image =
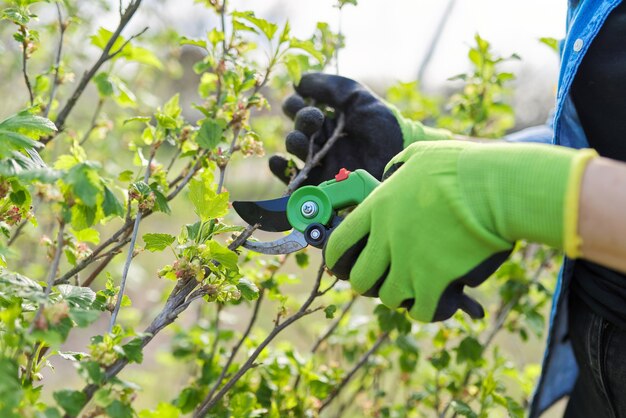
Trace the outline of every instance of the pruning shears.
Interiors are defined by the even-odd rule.
[[[261,201],[234,201],[233,207],[243,220],[252,225],[257,224],[259,229],[272,232],[293,231],[287,235],[272,242],[246,241],[242,246],[253,251],[266,254],[286,254],[301,250],[309,245],[322,249],[333,229],[344,219],[336,214],[341,210],[359,204],[381,183],[365,170],[358,169],[351,173],[343,167],[335,177],[316,186],[305,186],[298,189],[291,195],[276,199]]]

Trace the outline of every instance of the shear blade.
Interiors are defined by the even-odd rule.
[[[298,251],[304,248],[308,245],[303,234],[297,230],[293,230],[290,234],[274,241],[268,242],[245,241],[243,246],[248,249],[260,253],[273,255],[280,254],[286,254]]]
[[[292,227],[287,218],[287,203],[290,197],[288,196],[282,198],[262,201],[237,201],[233,202],[233,207],[242,219],[251,225],[259,224],[259,229],[271,232],[278,232],[290,230]]]

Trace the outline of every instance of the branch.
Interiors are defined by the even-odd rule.
[[[104,99],[100,97],[97,104],[91,120],[90,125],[88,129],[85,133],[81,139],[79,143],[80,146],[83,146],[85,142],[89,139],[89,137],[95,128],[97,123],[97,119],[102,109],[104,103]]]
[[[111,49],[119,38],[123,30],[131,20],[141,4],[142,0],[132,0],[120,18],[120,22],[102,51],[101,55],[89,70],[84,73],[79,83],[68,101],[59,113],[55,121],[58,131],[61,132],[64,128],[66,120],[89,83],[103,64],[114,57],[115,55],[119,54],[129,41],[143,33],[145,29],[138,34],[132,37],[127,41],[116,51],[112,53]],[[42,143],[46,144],[53,140],[56,136],[52,136],[42,139]]]
[[[57,244],[54,257],[48,274],[47,285],[45,291],[44,301],[40,305],[38,310],[29,328],[29,333],[31,333],[38,324],[41,318],[45,305],[48,301],[54,282],[54,278],[59,266],[63,248],[64,241],[63,236],[65,225],[64,220],[59,220],[59,228],[57,236]]]
[[[305,164],[305,165],[296,176],[289,184],[284,194],[284,196],[290,195],[292,193],[304,182],[312,168],[318,165],[322,159],[329,151],[338,139],[344,135],[343,131],[345,124],[345,116],[340,113],[338,120],[337,125],[332,135],[323,146],[310,161]]]
[[[334,332],[338,327],[343,318],[348,314],[357,298],[356,293],[352,298],[342,309],[341,313],[331,324],[327,329],[316,341],[310,351],[311,354],[315,354],[323,342],[327,340]],[[302,374],[298,373],[293,387],[294,393],[298,387],[301,380]]]
[[[206,398],[211,399],[221,384],[240,348],[246,339],[247,339],[258,316],[259,310],[263,300],[264,294],[264,290],[262,288],[256,301],[253,312],[246,329],[232,350],[230,355],[219,376]]]
[[[109,328],[109,332],[111,332],[115,324],[121,305],[125,289],[126,282],[131,262],[132,262],[135,245],[139,230],[139,226],[142,218],[142,211],[138,210],[135,220],[132,233],[129,247],[120,284],[120,289],[117,298],[115,307],[112,313]],[[154,159],[157,148],[157,144],[153,145],[144,176],[144,183],[148,183],[151,173],[151,164]]]
[[[247,371],[254,367],[254,362],[268,344],[282,331],[301,318],[322,309],[322,306],[311,310],[309,308],[312,303],[317,297],[322,277],[325,271],[325,264],[321,263],[313,288],[308,298],[303,304],[298,311],[272,330],[264,340],[259,345],[237,372],[222,388],[213,398],[207,396],[200,405],[194,412],[193,416],[197,418],[204,416],[228,391]]]
[[[523,295],[521,292],[516,295],[506,304],[500,306],[494,322],[494,326],[488,334],[483,345],[483,352],[487,349],[493,341],[495,337],[502,329],[506,320],[514,307],[515,307]],[[532,283],[536,283],[539,279],[544,270],[550,263],[553,256],[555,255],[555,251],[549,251],[533,275],[530,281]],[[440,418],[445,417],[452,404],[456,399],[453,397],[446,405],[440,415]],[[472,375],[472,369],[468,369],[465,375],[461,387],[466,387]],[[458,414],[455,412],[453,418]]]
[[[54,3],[56,6],[58,21],[60,29],[60,36],[55,60],[54,69],[54,75],[53,82],[50,95],[49,100],[44,113],[44,117],[48,117],[51,108],[56,94],[59,83],[59,76],[60,64],[62,53],[62,49],[65,31],[67,27],[63,19],[59,2]]]
[[[371,355],[376,352],[381,345],[386,341],[389,336],[389,332],[385,332],[384,334],[380,335],[375,344],[366,352],[352,369],[347,373],[339,384],[328,396],[324,401],[320,407],[319,412],[326,408],[340,393],[349,382],[356,373],[368,360]]]
[[[322,343],[328,339],[334,332],[337,328],[344,317],[348,314],[357,298],[357,295],[354,295],[350,301],[342,308],[342,312],[321,336],[320,336],[311,349],[311,354],[313,354],[318,350]]]
[[[22,71],[24,80],[29,94],[30,100],[30,106],[33,106],[34,102],[34,96],[31,85],[27,70],[28,51],[29,45],[28,37],[27,32],[27,28],[23,25],[19,25],[19,32],[23,38],[22,45]]]

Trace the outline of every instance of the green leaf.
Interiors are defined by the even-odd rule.
[[[324,64],[324,58],[323,54],[316,49],[315,46],[311,40],[300,40],[296,38],[291,38],[290,40],[289,47],[292,49],[300,49],[308,53],[316,59],[320,64]]]
[[[154,67],[158,69],[163,69],[163,65],[157,56],[151,51],[145,48],[131,45],[126,47],[122,55],[126,60],[137,62],[146,65]]]
[[[469,405],[461,401],[455,400],[450,404],[455,412],[460,415],[465,417],[472,418],[477,418],[477,414],[473,411]]]
[[[295,253],[296,262],[298,266],[302,268],[306,268],[309,264],[309,257],[308,253],[302,251]]]
[[[135,338],[126,344],[122,345],[122,349],[126,358],[131,362],[140,363],[143,361],[143,353],[142,338]]]
[[[202,252],[203,257],[212,259],[218,262],[222,265],[228,269],[233,270],[238,270],[238,255],[226,247],[223,246],[216,241],[212,240],[207,243],[207,248]]]
[[[0,129],[10,131],[22,133],[32,138],[38,139],[42,136],[51,134],[57,131],[56,125],[51,121],[49,119],[34,115],[26,111],[22,111],[0,122]],[[42,146],[40,143],[38,146]]]
[[[482,356],[483,348],[479,341],[473,337],[468,336],[462,340],[457,349],[457,363],[476,362],[480,360]]]
[[[76,309],[71,309],[69,315],[72,320],[76,323],[79,328],[84,328],[92,324],[100,318],[102,312],[98,310],[92,310],[82,309],[74,308]]]
[[[441,371],[442,370],[448,367],[451,358],[449,353],[445,350],[438,353],[437,353],[430,358],[430,363],[432,364],[434,368]]]
[[[35,281],[27,277],[17,273],[9,272],[3,269],[0,269],[0,296],[6,291],[10,291],[11,295],[15,296],[34,302],[43,302],[45,299],[45,293],[41,285],[40,285]]]
[[[218,194],[207,185],[207,181],[203,181],[192,179],[189,183],[189,198],[194,206],[195,212],[200,218],[201,220],[205,222],[211,219],[225,216],[228,211],[228,206],[229,196],[227,192],[223,192]]]
[[[301,79],[302,75],[302,67],[300,61],[297,57],[292,55],[286,56],[284,61],[286,66],[289,77],[294,85],[298,85]]]
[[[102,190],[101,180],[94,167],[91,163],[79,163],[70,169],[68,173],[65,175],[64,180],[71,188],[74,195],[80,199],[85,206],[92,207],[96,206],[98,197]]]
[[[125,125],[128,123],[135,122],[146,123],[150,122],[152,118],[149,116],[136,116],[124,120],[123,124]]]
[[[102,208],[103,212],[106,217],[111,216],[117,216],[121,217],[124,216],[124,208],[117,198],[113,193],[107,186],[103,186],[104,190],[104,198],[102,204]]]
[[[96,295],[94,291],[88,287],[77,286],[62,284],[57,287],[62,300],[65,300],[72,307],[76,307],[86,309],[90,308],[96,297]]]
[[[243,297],[247,300],[254,300],[258,299],[259,295],[259,290],[257,286],[252,282],[248,279],[244,278],[240,278],[238,282],[237,287],[240,291]]]
[[[145,243],[145,249],[152,252],[162,251],[174,242],[176,238],[172,235],[161,233],[149,233],[142,236]]]
[[[71,223],[72,227],[76,230],[81,230],[85,228],[91,227],[95,222],[97,213],[95,207],[89,207],[82,204],[75,204],[71,210]]]
[[[220,31],[215,28],[213,28],[209,33],[208,31],[207,37],[208,39],[214,47],[220,42],[224,40],[225,38],[225,34],[221,31]]]
[[[94,383],[99,384],[103,382],[105,377],[105,374],[101,366],[98,362],[94,361],[84,361],[86,362],[81,362],[80,367],[81,370],[84,370],[90,380]]]
[[[176,119],[181,114],[182,110],[179,103],[180,95],[181,94],[177,93],[169,99],[163,106],[163,113],[167,116],[171,118]]]
[[[93,80],[96,85],[98,92],[101,97],[109,97],[114,95],[115,89],[114,85],[110,78],[108,73],[104,72],[101,72],[94,76]]]
[[[198,145],[204,149],[210,150],[216,147],[220,143],[224,129],[224,121],[215,119],[205,119],[199,129],[196,139]]]
[[[557,39],[549,37],[540,37],[539,41],[544,44],[551,48],[554,52],[558,53],[559,49],[559,42]]]
[[[91,228],[87,228],[79,231],[72,230],[72,232],[78,241],[83,242],[89,242],[97,245],[100,241],[100,236],[99,232],[95,229]]]
[[[113,418],[133,418],[133,410],[131,406],[123,403],[119,400],[115,400],[105,408],[108,417]]]
[[[337,306],[333,304],[328,306],[324,309],[325,316],[327,319],[331,319],[334,318],[335,313],[337,310]]]
[[[67,390],[59,390],[61,391],[54,392],[53,396],[56,401],[65,411],[68,415],[74,417],[78,415],[86,403],[87,399],[85,394],[81,391]]]
[[[257,18],[252,11],[247,11],[243,12],[233,12],[232,15],[234,18],[238,18],[243,19],[254,25],[256,27],[266,36],[268,40],[272,39],[278,28],[279,27],[275,24],[267,21],[261,18]]]
[[[113,34],[112,32],[102,27],[100,27],[96,33],[90,37],[91,43],[93,45],[103,50]],[[122,46],[125,41],[123,37],[119,36],[115,41],[111,49],[111,52],[115,52]]]
[[[19,368],[18,364],[15,360],[4,357],[0,357],[0,376],[3,376],[0,380],[0,411],[10,411],[17,407],[22,399],[23,391],[19,375]]]
[[[169,403],[164,402],[160,402],[157,406],[157,408],[153,411],[144,410],[139,413],[139,418],[180,418],[181,411],[175,406]],[[190,412],[190,410],[185,412]]]

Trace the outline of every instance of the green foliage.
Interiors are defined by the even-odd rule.
[[[476,136],[498,138],[514,125],[514,113],[512,107],[505,102],[507,90],[505,85],[516,77],[511,73],[498,71],[498,65],[506,61],[521,59],[516,54],[503,58],[493,53],[490,43],[476,34],[475,39],[476,45],[470,49],[468,56],[473,68],[472,72],[454,76],[449,80],[458,80],[464,83],[463,91],[453,96],[450,103],[451,109],[450,115],[446,115],[439,120],[439,124],[456,132],[471,136]]]
[[[344,284],[323,276],[319,288],[310,293],[318,257],[313,250],[290,257],[264,257],[235,248],[231,239],[244,228],[231,224],[230,196],[224,180],[232,164],[247,165],[241,157],[261,156],[285,136],[283,120],[264,112],[305,72],[326,69],[344,45],[344,36],[322,21],[308,38],[294,38],[289,23],[277,24],[247,10],[231,10],[225,0],[199,0],[195,2],[213,12],[218,23],[199,39],[184,38],[170,29],[118,37],[114,28],[92,26],[103,13],[118,12],[102,1],[85,8],[72,1],[54,2],[18,0],[5,2],[1,12],[21,50],[9,58],[24,65],[5,77],[11,91],[23,87],[24,74],[31,79],[32,101],[18,103],[0,124],[0,413],[1,417],[109,416],[114,417],[178,417],[197,411],[211,392],[215,402],[206,417],[302,417],[323,414],[353,416],[490,416],[498,413],[521,417],[539,366],[513,363],[511,355],[492,341],[499,332],[523,343],[543,336],[550,289],[539,279],[553,275],[552,252],[524,244],[484,287],[478,298],[487,303],[489,315],[486,321],[472,321],[460,314],[442,324],[424,325],[411,322],[405,313],[356,298]],[[416,83],[402,83],[389,89],[387,96],[405,115],[473,135],[497,136],[512,126],[513,113],[506,103],[506,83],[513,75],[497,71],[502,60],[479,35],[469,56],[473,71],[458,77],[464,86],[447,107],[420,92]],[[184,94],[152,88],[179,71],[182,45],[202,51],[194,68],[200,102],[188,108]],[[106,49],[110,49],[81,92],[78,72]],[[36,13],[55,16],[57,4],[62,15],[58,22],[39,23]],[[42,62],[56,56],[61,31],[65,38],[59,62]],[[128,291],[120,291],[121,273],[128,266]],[[62,378],[53,382],[49,372],[54,365]],[[160,350],[143,351],[157,337]],[[116,321],[110,321],[118,301],[122,309]],[[67,108],[74,94],[79,96],[77,107]],[[273,341],[283,325],[292,329]],[[338,9],[358,2],[341,0]],[[76,52],[75,44],[89,49],[89,53]],[[65,108],[73,116],[59,121]],[[233,179],[232,195],[242,186]],[[299,312],[308,297],[315,302]],[[127,250],[131,264],[123,264]]]

